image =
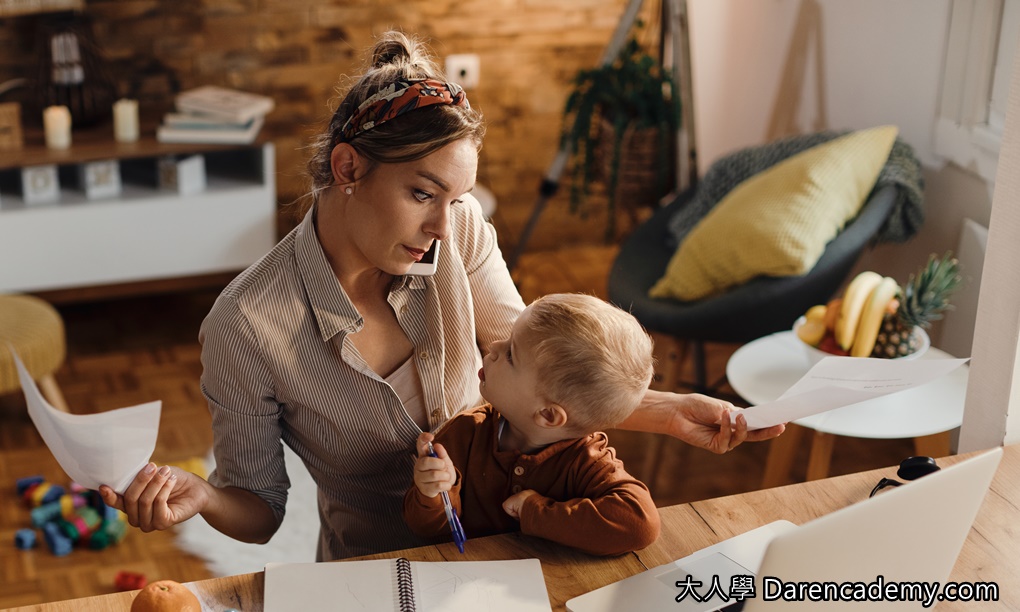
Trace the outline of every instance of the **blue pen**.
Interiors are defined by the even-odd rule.
[[[448,522],[450,524],[454,542],[461,553],[464,553],[464,544],[467,540],[460,522],[450,500],[448,493],[445,490],[440,492]],[[428,444],[428,454],[432,457],[438,458],[430,441]]]

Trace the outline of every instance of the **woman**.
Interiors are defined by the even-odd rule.
[[[505,337],[524,306],[499,253],[493,228],[483,220],[477,201],[471,195],[484,128],[460,87],[432,77],[440,72],[419,46],[398,33],[389,33],[374,47],[371,67],[351,88],[337,110],[310,163],[313,204],[300,226],[226,288],[202,325],[203,388],[212,414],[216,468],[208,482],[176,468],[147,465],[121,497],[103,486],[104,501],[126,511],[129,522],[145,531],[164,529],[200,513],[214,528],[238,540],[266,543],[282,522],[288,486],[281,441],[301,457],[319,487],[320,535],[318,559],[326,560],[420,545],[401,519],[401,500],[411,481],[415,440],[422,430],[434,430],[454,414],[479,403],[477,374],[483,346]],[[730,422],[731,404],[701,396],[650,392],[625,427],[665,433],[716,452],[725,452],[745,440],[778,436],[783,426],[748,434],[742,415]],[[407,273],[436,239],[442,244],[434,276],[415,276]]]

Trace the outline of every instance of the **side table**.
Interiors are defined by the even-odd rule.
[[[770,443],[762,488],[785,484],[804,427],[814,431],[807,470],[807,480],[827,477],[835,436],[883,439],[914,438],[916,454],[938,457],[949,455],[949,431],[961,425],[969,370],[966,365],[942,378],[915,388],[800,419],[782,435]],[[800,341],[792,331],[783,331],[748,343],[736,351],[727,363],[727,377],[734,390],[753,406],[775,400],[807,372],[811,365]],[[948,353],[932,347],[923,355],[922,359],[952,358]]]

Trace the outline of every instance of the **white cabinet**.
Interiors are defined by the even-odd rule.
[[[271,249],[276,240],[276,204],[273,145],[269,143],[239,147],[165,146],[153,142],[119,146],[111,141],[106,147],[90,146],[62,155],[44,151],[4,152],[0,162],[0,292],[46,291],[184,277],[242,270]],[[164,154],[202,154],[205,158],[207,187],[201,192],[184,196],[157,188],[155,180],[156,163]],[[123,183],[120,195],[107,199],[88,200],[73,179],[75,165],[100,158],[119,159]],[[58,164],[61,180],[59,199],[52,203],[26,204],[17,189],[21,166],[42,164]]]

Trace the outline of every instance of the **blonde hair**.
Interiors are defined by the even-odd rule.
[[[531,303],[527,328],[536,340],[532,346],[539,372],[539,394],[548,400],[561,405],[568,411],[568,425],[580,434],[613,427],[627,418],[638,405],[646,391],[653,375],[652,341],[635,318],[628,313],[596,297],[580,294],[550,294]]]
[[[304,197],[303,210],[318,201],[319,193],[333,185],[331,155],[340,138],[342,127],[365,100],[401,78],[448,80],[424,45],[398,31],[390,31],[383,34],[373,48],[370,62],[363,75],[354,82],[335,111],[328,127],[311,146],[315,152],[306,167],[311,180],[310,203]],[[407,162],[423,158],[452,142],[467,138],[480,150],[485,130],[480,111],[462,106],[434,105],[397,117],[359,135],[349,143],[359,154],[374,164]]]

